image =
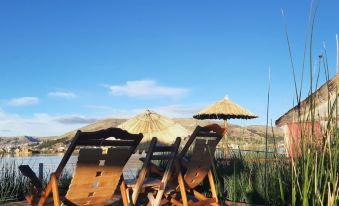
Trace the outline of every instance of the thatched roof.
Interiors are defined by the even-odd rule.
[[[150,141],[153,137],[157,137],[159,142],[165,144],[171,144],[175,141],[176,137],[181,137],[183,138],[189,135],[189,133],[184,127],[168,118],[160,115],[156,113],[146,110],[145,112],[134,117],[130,119],[118,126],[118,127],[128,131],[129,132],[134,134],[143,133],[144,137],[141,143],[145,143]]]
[[[333,107],[335,103],[338,105],[338,101],[335,101],[338,96],[339,86],[339,74],[336,74],[333,78],[328,81],[299,104],[291,109],[282,116],[275,122],[277,126],[282,126],[292,122],[298,122],[300,119],[306,121],[309,119],[311,109],[311,103],[314,102],[314,106],[313,106],[315,113],[315,120],[326,120],[328,115],[328,106]],[[300,112],[300,118],[298,113],[298,109]]]
[[[237,119],[247,119],[256,118],[257,116],[251,112],[242,107],[228,99],[226,96],[224,99],[216,102],[217,103],[212,104],[205,108],[197,114],[193,116],[194,118],[199,119],[225,119],[223,120],[236,118]]]

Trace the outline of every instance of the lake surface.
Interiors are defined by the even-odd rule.
[[[51,154],[53,155],[45,154],[40,154],[28,156],[9,156],[0,157],[0,172],[4,171],[4,166],[7,167],[12,166],[10,167],[18,168],[18,166],[23,164],[25,165],[29,165],[38,176],[39,167],[39,163],[43,163],[43,171],[44,177],[49,177],[49,174],[55,170],[59,164],[64,154],[59,154]],[[125,165],[123,173],[126,180],[131,179],[135,179],[139,170],[142,166],[142,162],[138,158],[145,156],[145,153],[142,154],[136,153],[131,157],[126,165]],[[73,155],[68,162],[64,170],[66,172],[72,174],[77,161],[78,155]],[[257,156],[263,156],[265,153],[262,151],[258,152],[247,150],[242,150],[241,153],[243,155],[249,153],[253,154]],[[215,154],[215,158],[225,158],[223,151],[219,151],[217,150]],[[229,154],[233,153],[237,154],[240,150],[229,150]],[[280,155],[284,153],[283,150],[277,150]],[[270,157],[274,154],[270,152],[269,157]],[[19,175],[19,171],[17,168],[18,173]]]
[[[9,166],[13,167],[18,168],[19,165],[29,165],[38,176],[39,167],[39,163],[43,163],[43,169],[44,177],[46,177],[57,168],[64,154],[56,154],[50,155],[38,154],[40,155],[22,156],[6,156],[0,157],[0,171],[6,169],[3,167],[9,167]],[[138,170],[142,167],[142,162],[138,159],[145,155],[133,154],[132,156],[124,168],[124,179],[133,179],[136,177]],[[64,172],[72,173],[76,164],[78,157],[77,155],[73,155],[68,162],[64,170]]]

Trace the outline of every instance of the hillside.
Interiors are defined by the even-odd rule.
[[[239,142],[243,143],[264,144],[265,142],[266,126],[260,125],[254,125],[243,127],[238,125],[228,124],[228,137],[229,143],[239,144]],[[175,122],[180,124],[191,132],[192,132],[197,125],[204,126],[213,123],[219,124],[223,126],[223,121],[203,120],[199,120],[191,118],[173,118]],[[117,126],[125,121],[125,119],[104,119],[92,124],[86,126],[78,129],[84,131],[93,131]],[[268,128],[269,143],[273,143],[273,132],[277,144],[283,142],[283,131],[279,128],[274,127],[272,132],[272,128]],[[61,136],[71,138],[73,137],[76,131],[71,131]]]
[[[265,142],[266,127],[261,125],[254,125],[243,127],[238,125],[228,124],[228,136],[227,140],[228,144],[238,145],[242,148],[257,147],[262,147]],[[55,151],[57,148],[64,147],[75,134],[76,130],[65,133],[58,138],[54,137],[37,138],[29,137],[0,137],[0,143],[3,148],[9,145],[15,146],[20,145],[35,145],[35,149]],[[104,119],[78,129],[85,131],[93,131],[107,128],[112,127],[116,127],[127,120],[125,119],[116,119],[111,118],[107,119]],[[190,118],[175,118],[174,121],[180,124],[191,132],[192,132],[197,125],[204,126],[208,124],[215,123],[223,125],[223,121],[202,120],[198,120]],[[272,128],[268,128],[268,140],[269,144],[275,143],[279,144],[283,142],[283,131],[279,128],[273,128],[272,134]],[[38,142],[43,142],[38,145],[35,144]],[[273,138],[273,133],[274,133],[275,138]]]
[[[0,137],[0,146],[9,145],[20,145],[34,143],[40,142],[41,141],[37,138],[28,136],[21,136],[17,137]]]
[[[111,127],[116,127],[125,121],[127,120],[125,119],[115,119],[112,118],[108,119],[100,120],[92,124],[85,126],[73,131],[71,131],[62,135],[61,137],[67,137],[72,138],[75,134],[77,130],[86,131],[84,132],[90,131],[94,131],[102,129],[105,129]]]

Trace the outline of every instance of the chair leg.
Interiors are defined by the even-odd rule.
[[[34,195],[26,195],[25,198],[27,201],[28,202],[32,205],[33,205],[34,199]]]
[[[53,182],[49,181],[45,188],[42,192],[39,200],[38,201],[37,206],[43,206],[45,203],[48,197],[52,191],[52,183]]]
[[[171,202],[173,206],[183,206],[183,204],[177,200],[173,198],[169,201]]]
[[[180,190],[182,202],[183,204],[181,205],[185,206],[188,206],[187,196],[185,187],[183,177],[180,169],[179,164],[180,163],[176,162],[176,170],[178,171],[176,171],[178,175],[178,182]]]
[[[53,198],[54,206],[60,206],[60,202],[59,195],[58,186],[57,179],[55,173],[52,173],[50,181],[51,181],[52,190]]]
[[[208,199],[206,196],[199,192],[195,190],[193,190],[193,193],[194,197],[198,198],[197,199],[201,201],[201,200],[205,200]]]
[[[123,203],[123,206],[129,206],[127,194],[126,189],[126,185],[125,181],[122,181],[120,187],[121,194]]]
[[[210,169],[208,172],[208,178],[209,182],[212,195],[212,196],[215,200],[216,202],[212,204],[214,205],[218,205],[218,198],[215,184],[212,172]]]

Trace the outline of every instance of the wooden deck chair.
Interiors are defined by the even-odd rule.
[[[85,132],[77,131],[55,172],[51,174],[50,180],[44,189],[41,183],[35,174],[28,165],[21,165],[19,168],[23,175],[29,178],[37,190],[37,195],[25,197],[31,204],[41,206],[45,204],[47,199],[52,192],[53,194],[53,202],[54,206],[60,206],[60,200],[57,181],[65,166],[77,146],[87,146],[84,148],[80,148],[77,164],[68,190],[62,205],[107,205],[112,199],[120,180],[123,180],[122,172],[126,163],[143,137],[143,134],[133,135],[124,130],[117,128],[108,128],[110,129],[101,130],[94,132]],[[121,194],[124,206],[128,206],[127,195],[123,187],[121,187]],[[106,152],[99,146],[108,146],[110,147]],[[94,148],[90,146],[96,146]]]
[[[139,184],[143,190],[150,191],[147,195],[148,201],[149,199],[148,205],[153,206],[159,206],[163,198],[164,193],[167,187],[168,182],[170,179],[176,156],[177,156],[180,143],[181,139],[179,136],[172,145],[168,146],[161,145],[157,145],[153,144],[148,151],[146,157],[141,159],[144,162],[144,167],[138,175],[142,175],[142,178],[138,178],[137,182],[127,184],[127,188],[134,188],[132,187],[140,188]],[[146,173],[150,172],[150,168],[152,161],[160,161],[166,161],[166,167],[163,173],[161,173],[161,178],[149,178],[145,179]],[[132,197],[134,205],[137,201],[133,197],[138,195],[133,193]]]
[[[166,194],[167,204],[169,201],[172,205],[185,206],[192,205],[196,206],[201,205],[218,205],[218,198],[213,175],[211,169],[212,159],[213,159],[215,150],[217,145],[224,135],[225,130],[215,123],[204,127],[197,126],[181,151],[177,157],[175,164],[175,175],[172,176],[177,178],[177,190],[179,190],[180,198],[178,199],[174,198],[177,193],[172,193]],[[195,189],[206,177],[208,178],[211,192],[212,194],[212,198],[208,198]],[[190,159],[186,158],[189,147],[193,147],[192,153]],[[157,170],[153,165],[153,171]]]

